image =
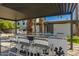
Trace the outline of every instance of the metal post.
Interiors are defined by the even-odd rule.
[[[34,29],[35,27],[34,33],[36,33],[36,19],[34,19]]]
[[[15,21],[15,36],[17,33],[17,21]]]
[[[78,24],[78,4],[76,2],[76,35],[79,35],[79,31]]]
[[[0,38],[0,57],[1,55],[1,36]]]
[[[70,27],[71,34],[70,45],[70,49],[73,50],[73,14],[71,12],[71,29]]]

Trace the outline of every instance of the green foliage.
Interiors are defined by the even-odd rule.
[[[79,44],[79,36],[73,36],[73,42]],[[67,41],[71,42],[70,41],[70,36],[67,36],[66,40],[67,38]]]
[[[15,29],[15,27],[14,22],[7,20],[1,20],[0,18],[0,30],[11,29]],[[18,25],[18,27],[19,27],[19,26]]]

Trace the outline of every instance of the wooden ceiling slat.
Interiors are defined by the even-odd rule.
[[[68,4],[66,4],[66,11],[67,13],[68,5]]]
[[[72,8],[72,3],[70,3],[70,9],[69,9],[71,13],[71,8],[72,10],[71,6]]]
[[[60,4],[61,11],[61,15],[63,12],[63,4]]]
[[[74,4],[75,3],[71,3],[70,6],[70,12],[72,12],[72,11]]]
[[[57,10],[60,12],[59,4],[56,3]]]
[[[69,12],[69,4],[70,3],[66,4],[66,12]]]
[[[67,5],[66,3],[65,6],[65,12],[66,14]]]
[[[73,5],[73,7],[71,11],[72,12],[75,10],[76,6],[75,2]]]
[[[66,4],[63,3],[63,12],[66,13]]]
[[[61,4],[59,4],[59,12],[61,15]]]

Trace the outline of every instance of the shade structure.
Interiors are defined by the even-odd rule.
[[[54,16],[59,15],[70,14],[74,11],[76,4],[74,3],[4,3],[0,4],[0,18],[14,20],[21,20],[28,19],[37,18],[49,16]],[[73,29],[72,31],[73,27],[72,25],[73,25],[71,21],[71,42],[72,40],[73,31],[72,33]],[[71,43],[71,48],[72,46],[72,41]],[[72,20],[72,17],[71,18]]]
[[[69,14],[73,11],[75,4],[76,3],[4,3],[0,4],[0,5],[11,9],[17,12],[21,13],[23,14],[21,15],[25,17],[21,17],[20,18],[15,16],[15,18],[16,18],[19,19],[27,19],[31,18],[29,19],[34,18],[42,17],[49,16],[53,16],[58,15]],[[13,18],[11,18],[9,19],[15,19]],[[17,14],[18,17],[18,13]],[[4,18],[5,18],[5,17],[4,16]]]

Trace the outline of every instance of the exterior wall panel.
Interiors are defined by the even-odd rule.
[[[54,24],[54,34],[59,33],[63,33],[67,36],[68,35],[70,35],[70,23],[65,23],[67,24]],[[75,25],[73,25],[73,31],[75,34]]]

